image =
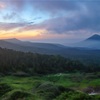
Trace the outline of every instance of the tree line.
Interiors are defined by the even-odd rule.
[[[0,73],[5,74],[10,74],[18,72],[23,72],[27,73],[31,75],[41,74],[45,75],[46,74],[58,73],[73,72],[79,71],[81,72],[85,72],[100,71],[100,67],[95,67],[91,65],[92,66],[87,66],[78,61],[73,60],[62,57],[58,55],[48,55],[33,53],[29,52],[25,53],[25,52],[16,51],[8,49],[0,48]]]

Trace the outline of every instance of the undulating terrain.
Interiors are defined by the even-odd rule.
[[[75,47],[71,47],[65,46],[58,44],[54,44],[25,42],[15,39],[9,39],[5,40],[0,40],[0,47],[1,45],[0,52],[0,100],[100,100],[100,61],[99,63],[100,57],[100,51],[98,47],[98,49]]]
[[[0,100],[100,100],[100,0],[0,0]]]
[[[98,35],[94,35],[90,37],[81,42],[73,44],[71,44],[68,46],[63,45],[59,44],[43,43],[37,43],[26,41],[21,41],[17,39],[13,38],[14,39],[6,39],[0,40],[0,47],[5,48],[12,49],[18,51],[28,52],[37,53],[43,54],[54,55],[60,55],[64,57],[73,59],[78,60],[79,60],[84,63],[89,64],[91,64],[91,62],[95,64],[93,65],[99,65],[100,63],[99,64],[100,60],[100,50],[99,46],[100,42],[100,36]]]

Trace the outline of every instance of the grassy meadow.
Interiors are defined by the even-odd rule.
[[[69,73],[61,74],[63,73],[55,74],[40,76],[33,76],[27,77],[9,76],[1,76],[0,79],[0,100],[100,100],[100,94],[99,96],[100,90],[100,74],[99,72],[97,73]],[[93,91],[98,93],[95,95],[88,95],[93,92]]]

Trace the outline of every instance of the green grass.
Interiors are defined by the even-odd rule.
[[[94,73],[88,73],[87,74],[86,73],[84,74],[84,73],[66,73],[66,74],[62,74],[60,73],[60,74],[54,74],[54,75],[45,75],[45,76],[41,76],[41,77],[40,76],[31,76],[31,77],[16,77],[16,76],[4,76],[4,77],[0,77],[0,85],[2,83],[2,84],[6,84],[11,87],[12,90],[11,91],[7,91],[7,93],[6,93],[0,97],[0,100],[11,100],[9,99],[11,96],[17,95],[20,92],[23,94],[21,95],[23,98],[21,100],[46,100],[46,99],[43,98],[48,98],[50,96],[50,93],[52,95],[51,91],[54,91],[54,89],[58,89],[58,87],[57,86],[63,86],[64,88],[70,88],[70,89],[73,89],[77,91],[82,91],[85,88],[89,87],[89,86],[92,86],[92,87],[100,87],[100,80],[98,76],[98,73],[95,74]],[[41,88],[37,88],[38,86],[41,86],[42,84],[44,84],[44,83],[49,83],[54,85],[52,85],[52,88],[47,87],[47,90],[45,90],[42,88],[42,90],[41,90]],[[36,90],[40,91],[41,90],[41,91],[47,91],[49,89],[49,92],[46,93],[46,92],[44,92],[44,94],[42,96],[38,92],[36,92]],[[34,90],[34,87],[36,89],[35,92],[33,91]],[[7,97],[7,99],[3,99],[4,97]],[[27,94],[27,96],[25,97],[25,94]],[[15,100],[20,100],[20,99],[15,99]],[[55,96],[58,95],[55,93]],[[23,99],[25,97],[25,99]],[[47,99],[47,100],[49,100],[49,99]],[[49,85],[46,85],[49,86]],[[45,87],[44,87],[45,88]],[[47,96],[47,97],[46,96]],[[58,96],[59,97],[59,96]],[[34,99],[33,99],[34,98]]]
[[[70,74],[64,74],[48,75],[40,77],[34,77],[36,76],[28,77],[21,77],[9,76],[1,77],[0,79],[0,83],[6,83],[12,87],[16,89],[19,89],[28,90],[32,89],[33,86],[36,81],[44,82],[48,82],[47,81],[55,84],[64,86],[65,87],[81,87],[79,88],[90,86],[100,86],[100,79],[98,78],[94,79],[86,78],[85,77],[90,75],[91,74],[86,74],[84,77],[84,74],[81,74],[74,73]]]
[[[0,79],[2,83],[6,83],[15,89],[29,90],[33,88],[32,87],[34,84],[34,82],[40,80],[39,78],[31,77],[22,77],[8,76],[4,76],[6,77],[1,77]],[[41,82],[43,81],[42,79]]]

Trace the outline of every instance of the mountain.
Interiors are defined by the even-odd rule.
[[[22,42],[22,41],[15,38],[10,38],[12,39],[3,39],[3,41],[14,43],[18,43]]]
[[[95,50],[96,49],[100,50],[100,35],[95,34],[95,35],[92,36],[80,42],[69,45],[72,47],[79,47],[83,48],[94,49]]]
[[[22,41],[15,38],[11,38],[13,39],[8,39],[0,40],[0,47],[3,48],[12,49],[18,51],[30,52],[35,53],[48,54],[52,55],[50,54],[56,54],[54,55],[59,54],[61,54],[59,53],[63,50],[61,49],[65,49],[68,47],[59,44],[55,44],[45,43],[35,43],[26,41]]]
[[[99,62],[100,56],[100,50],[94,50],[85,48],[75,47],[68,47],[58,44],[42,43],[36,43],[25,41],[21,41],[17,39],[7,39],[3,40],[0,40],[0,47],[3,48],[12,49],[18,51],[28,52],[37,53],[51,55],[60,55],[67,58],[71,58],[76,60],[80,60],[84,62],[88,62],[90,63],[92,61],[96,61],[98,64],[100,61]]]
[[[100,35],[95,34],[95,35],[92,36],[85,40],[90,41],[100,41]]]
[[[4,39],[4,41],[15,44],[22,46],[26,46],[34,48],[40,48],[47,49],[56,50],[61,48],[65,48],[67,47],[60,44],[56,44],[46,43],[39,43],[26,41],[22,41],[15,38],[11,38],[13,39]]]

